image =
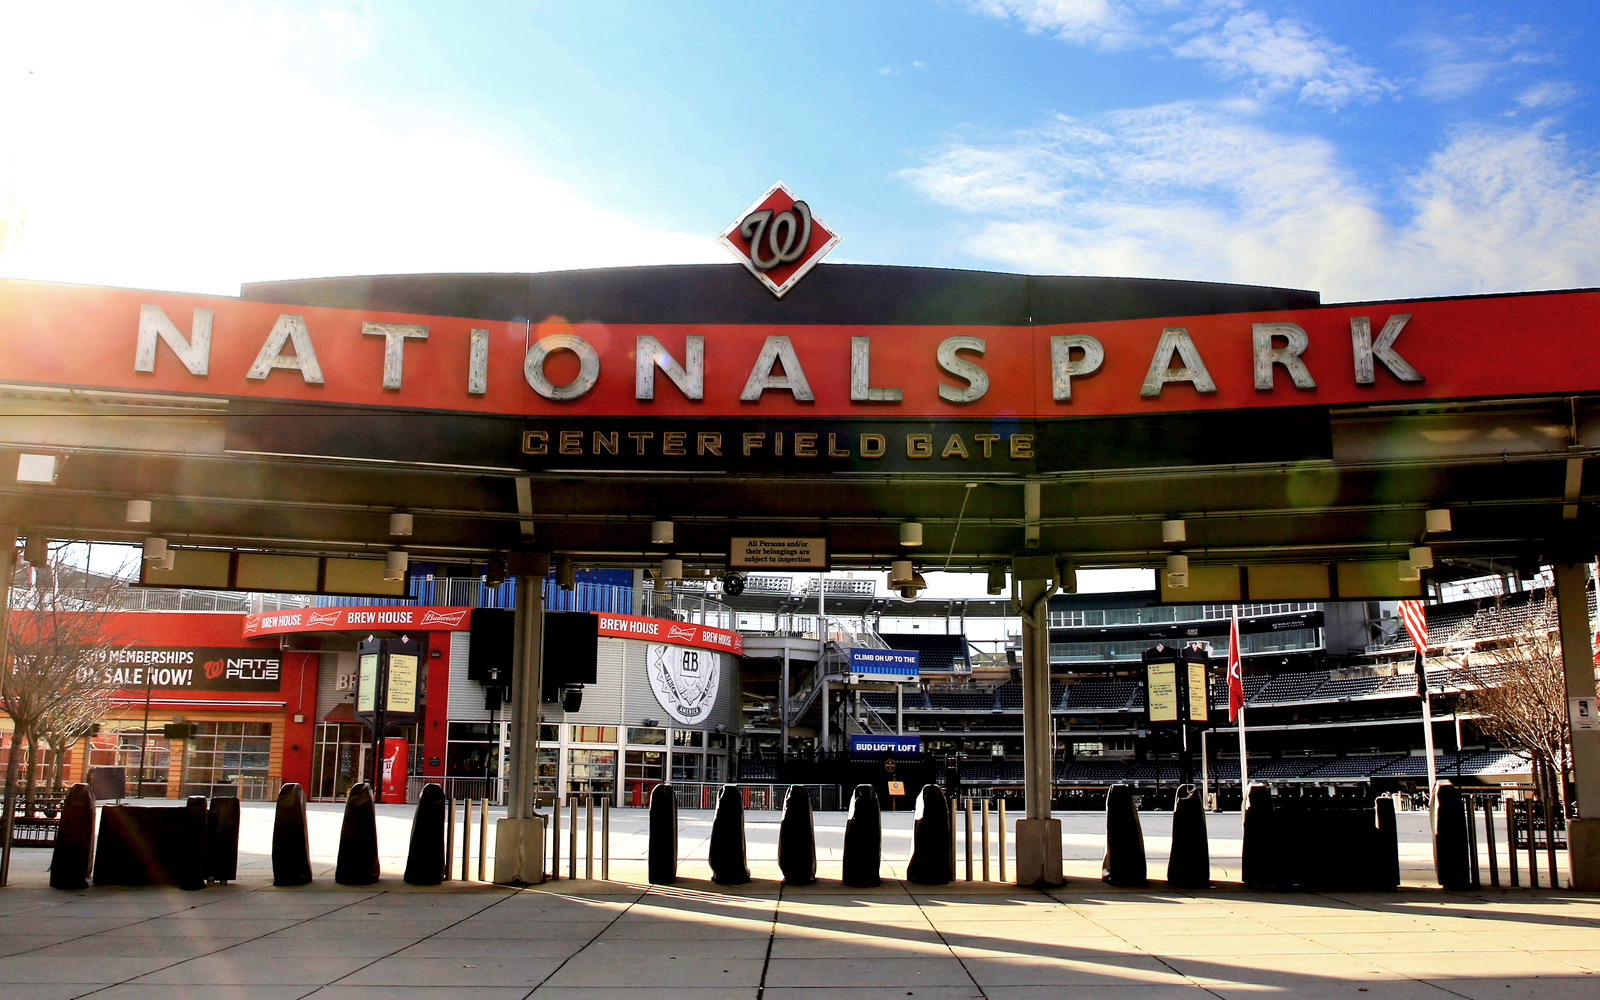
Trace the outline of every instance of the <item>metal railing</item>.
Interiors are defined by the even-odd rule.
[[[679,809],[715,809],[722,788],[732,784],[741,790],[744,807],[751,810],[780,810],[790,787],[804,788],[811,800],[813,809],[819,811],[840,811],[848,806],[848,798],[843,787],[838,785],[795,785],[776,783],[753,783],[673,782],[674,798]]]
[[[408,801],[414,802],[418,800],[424,787],[428,784],[440,784],[446,798],[454,800],[475,800],[486,799],[492,806],[504,805],[504,779],[484,777],[448,777],[409,775],[408,780]]]

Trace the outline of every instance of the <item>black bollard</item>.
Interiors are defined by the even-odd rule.
[[[423,786],[413,819],[406,867],[403,878],[406,883],[416,885],[439,885],[444,881],[449,863],[445,847],[445,798],[440,784],[430,782]]]
[[[812,805],[809,794],[805,788],[791,785],[786,792],[778,840],[778,863],[785,885],[809,885],[816,881],[817,863]]]
[[[1400,885],[1400,875],[1397,826],[1394,802],[1390,796],[1384,795],[1377,798],[1374,804],[1374,816],[1373,847],[1370,857],[1368,888],[1379,890],[1396,890]]]
[[[721,885],[741,885],[751,882],[750,871],[747,862],[742,793],[738,785],[724,785],[719,794],[709,845],[709,860],[714,883]]]
[[[1241,879],[1246,886],[1254,888],[1270,888],[1279,884],[1279,850],[1271,790],[1267,785],[1253,784],[1249,788],[1243,818]]]
[[[205,888],[207,866],[206,862],[207,800],[202,796],[190,796],[186,800],[182,825],[185,848],[177,867],[177,879],[180,890],[199,890]]]
[[[276,805],[271,847],[273,884],[280,887],[308,885],[313,878],[309,855],[309,840],[307,822],[306,798],[302,786],[293,782],[282,784]]]
[[[50,869],[50,886],[57,889],[80,890],[87,887],[94,850],[95,820],[95,801],[88,784],[79,782],[70,787],[63,802]]]
[[[207,813],[205,867],[205,877],[208,881],[221,882],[230,882],[237,879],[238,844],[240,825],[240,801],[233,797],[221,797],[212,800]]]
[[[1442,887],[1448,890],[1462,890],[1470,887],[1470,868],[1465,816],[1460,789],[1447,781],[1441,781],[1434,787],[1431,804],[1436,877]]]
[[[1120,783],[1108,789],[1106,804],[1106,848],[1102,868],[1102,879],[1109,884],[1121,887],[1138,887],[1148,884],[1146,857],[1141,825],[1129,785]]]
[[[370,785],[364,781],[352,786],[348,792],[342,825],[336,865],[335,880],[338,884],[359,886],[375,884],[380,877],[374,800]]]
[[[875,887],[881,884],[880,870],[881,852],[881,816],[875,789],[871,784],[859,784],[854,791],[849,809],[844,840],[842,867],[842,881],[847,885],[855,887]]]
[[[1168,885],[1179,888],[1206,888],[1211,884],[1208,839],[1204,806],[1197,788],[1192,785],[1184,785],[1178,790],[1172,816],[1172,843],[1166,878]]]
[[[677,808],[673,786],[665,783],[656,785],[652,790],[649,805],[648,879],[651,884],[668,885],[676,881],[678,846]]]
[[[930,885],[948,885],[953,877],[951,862],[952,850],[948,802],[941,789],[931,783],[924,785],[918,796],[914,819],[912,852],[906,870],[907,880],[917,884]]]

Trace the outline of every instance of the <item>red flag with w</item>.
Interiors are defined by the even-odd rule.
[[[1227,677],[1229,700],[1229,719],[1234,722],[1243,708],[1245,699],[1242,683],[1242,673],[1238,619],[1238,609],[1235,605],[1230,626],[1229,641],[1229,651],[1227,665]]]
[[[1423,602],[1414,600],[1399,601],[1399,614],[1416,650],[1416,668],[1419,697],[1426,698],[1428,690],[1425,663],[1428,646],[1427,624]]]

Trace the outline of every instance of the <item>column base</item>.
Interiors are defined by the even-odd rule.
[[[495,830],[494,882],[500,884],[541,884],[545,879],[544,865],[545,817],[538,815],[525,819],[498,819]]]
[[[1592,818],[1570,820],[1568,826],[1569,860],[1571,875],[1571,887],[1576,890],[1591,891],[1600,891],[1600,819]]]
[[[1060,819],[1020,819],[1015,823],[1016,881],[1018,885],[1054,887],[1064,884],[1062,869],[1062,836]]]

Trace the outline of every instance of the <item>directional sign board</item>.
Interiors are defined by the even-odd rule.
[[[914,682],[919,679],[919,656],[916,650],[891,650],[857,647],[853,647],[848,650],[850,674],[863,681]]]

